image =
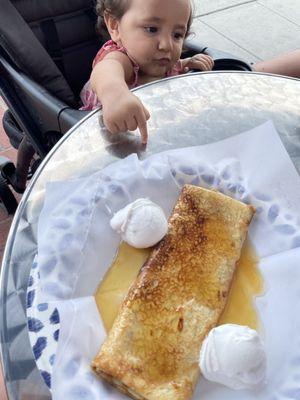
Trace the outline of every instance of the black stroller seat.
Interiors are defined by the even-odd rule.
[[[94,12],[94,0],[44,1],[35,0],[17,1],[0,0],[1,9],[0,18],[0,92],[8,107],[3,119],[3,125],[13,147],[18,148],[18,163],[15,169],[12,163],[2,160],[2,175],[0,185],[0,195],[5,180],[12,185],[17,192],[23,192],[26,186],[29,168],[35,154],[42,160],[51,148],[66,131],[78,121],[85,116],[87,112],[77,110],[80,106],[79,94],[82,87],[89,77],[93,58],[101,45],[101,40],[95,29],[97,16]],[[8,205],[9,211],[13,211]]]
[[[13,213],[17,205],[12,194],[8,195],[8,184],[21,194],[25,189],[27,180],[34,171],[39,163],[63,134],[89,112],[79,110],[81,105],[79,97],[80,90],[89,78],[91,72],[92,60],[106,38],[101,38],[96,29],[95,0],[0,0],[0,93],[8,107],[3,119],[3,125],[13,147],[18,148],[18,160],[16,166],[8,160],[1,160],[0,197],[9,213]],[[235,59],[232,55],[206,48],[192,41],[186,41],[186,56],[201,52],[209,54],[215,59],[215,69],[228,69],[251,70],[250,66],[241,60]]]

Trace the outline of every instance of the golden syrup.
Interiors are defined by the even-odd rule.
[[[119,247],[118,252],[114,260],[112,265],[108,270],[98,288],[95,294],[95,298],[99,312],[107,332],[109,331],[117,314],[119,307],[133,282],[137,276],[140,269],[151,253],[151,248],[147,249],[137,249],[132,247],[124,242],[122,242]]]
[[[95,294],[97,306],[107,332],[109,331],[117,314],[119,307],[142,266],[149,256],[151,249],[135,249],[122,241],[115,259],[100,284]],[[259,329],[259,320],[254,303],[254,297],[262,293],[263,287],[262,277],[257,266],[258,260],[253,248],[248,241],[245,242],[232,285],[228,301],[223,314],[220,319],[219,324],[232,323],[246,325],[254,329]]]
[[[254,303],[254,298],[263,293],[263,279],[258,267],[258,258],[254,250],[249,241],[246,241],[243,247],[240,260],[239,260],[227,303],[224,311],[220,319],[218,324],[233,323],[233,324],[246,325],[254,329],[259,330],[260,326],[260,322],[256,310]]]

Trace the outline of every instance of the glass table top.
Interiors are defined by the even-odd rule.
[[[91,113],[68,132],[48,155],[31,181],[22,199],[13,221],[6,246],[1,274],[0,319],[1,339],[1,349],[4,373],[9,399],[50,399],[51,396],[36,367],[28,336],[26,314],[26,296],[28,277],[37,248],[37,222],[43,205],[46,182],[86,176],[131,153],[137,153],[141,160],[152,154],[166,150],[210,143],[232,136],[255,127],[268,120],[272,120],[298,172],[300,171],[300,80],[265,74],[238,72],[210,72],[189,74],[158,81],[135,89],[135,93],[142,101],[150,112],[151,118],[148,123],[149,141],[147,146],[141,145],[138,133],[121,134],[112,136],[101,125],[101,112],[95,111]]]

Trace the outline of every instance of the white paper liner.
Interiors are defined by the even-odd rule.
[[[300,219],[299,215],[300,193],[299,177],[270,121],[260,127],[223,141],[208,145],[170,151],[155,155],[141,162],[134,154],[89,177],[67,182],[51,183],[47,185],[45,203],[38,223],[38,265],[40,273],[41,301],[57,302],[60,318],[60,336],[52,378],[53,398],[67,400],[85,399],[106,400],[127,398],[94,376],[89,369],[90,360],[96,355],[105,336],[105,332],[92,296],[116,254],[120,238],[110,227],[109,221],[114,212],[140,197],[147,197],[161,206],[168,217],[171,212],[183,184],[190,183],[206,187],[214,187],[231,196],[254,205],[257,209],[249,234],[258,254],[263,260],[260,265],[268,288],[265,295],[257,302],[264,328],[269,369],[267,386],[260,391],[235,392],[201,379],[193,398],[202,400],[223,399],[282,399],[287,397],[275,397],[283,390],[292,390],[295,382],[293,368],[295,356],[298,361],[297,368],[300,369],[300,342],[295,339],[300,326],[300,314],[295,308],[299,303],[300,292],[295,283],[300,277],[300,268],[296,269],[295,260],[300,261]],[[282,289],[283,277],[290,283],[289,293]],[[285,352],[287,340],[291,348],[291,352]],[[285,339],[287,333],[294,335],[292,339]],[[292,325],[298,328],[294,332]],[[291,271],[293,278],[288,277]]]

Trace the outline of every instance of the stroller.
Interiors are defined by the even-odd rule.
[[[17,202],[9,186],[21,194],[25,189],[27,181],[36,170],[40,162],[63,134],[89,112],[79,110],[81,105],[79,97],[80,90],[89,77],[93,58],[101,46],[108,38],[101,38],[96,30],[95,0],[0,0],[1,9],[0,18],[0,93],[8,107],[3,118],[3,127],[13,147],[18,150],[16,167],[9,159],[0,158],[0,199],[9,214],[13,214],[17,207]],[[215,63],[214,70],[233,70],[250,71],[251,67],[245,62],[236,58],[229,54],[205,47],[192,41],[186,41],[183,57],[187,57],[200,52],[213,56]]]

